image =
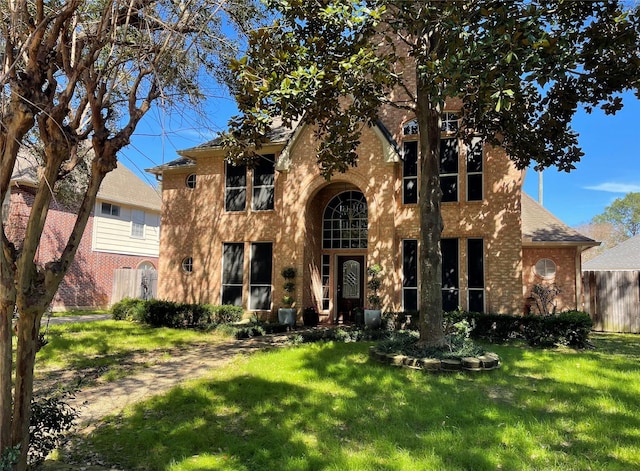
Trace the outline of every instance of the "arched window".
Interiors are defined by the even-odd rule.
[[[329,203],[324,211],[323,226],[323,248],[328,249],[360,249],[367,248],[368,238],[368,211],[366,199],[362,193],[358,191],[346,191],[334,197]]]
[[[152,262],[148,261],[144,261],[140,263],[137,268],[139,270],[154,270],[156,269]]]
[[[192,173],[186,177],[185,183],[188,188],[192,189],[196,188],[196,178],[197,178],[195,173]]]

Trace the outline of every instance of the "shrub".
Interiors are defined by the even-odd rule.
[[[46,398],[36,398],[32,401],[31,410],[30,426],[29,430],[30,438],[28,454],[28,461],[30,465],[36,467],[43,463],[49,453],[60,446],[63,440],[64,433],[70,430],[77,416],[77,411],[66,402],[67,393],[62,393]]]
[[[575,311],[564,312],[556,315],[541,316],[535,315],[517,316],[501,314],[472,313],[461,311],[444,314],[446,328],[447,324],[454,324],[462,319],[466,319],[471,327],[471,337],[477,339],[483,339],[493,342],[502,342],[514,339],[525,339],[531,346],[544,346],[565,345],[578,348],[583,348],[589,345],[588,337],[592,326],[592,322],[589,315],[583,312]]]
[[[154,327],[163,327],[178,328],[185,326],[184,317],[185,311],[181,312],[176,303],[163,300],[154,299],[146,301],[146,307],[142,321]]]
[[[588,338],[592,325],[592,321],[589,315],[583,312],[577,311],[562,312],[558,315],[544,316],[529,316],[525,317],[526,321],[524,332],[528,343],[533,346],[547,346],[562,345],[580,348],[584,348],[590,344]]]
[[[125,298],[111,306],[112,319],[117,320],[138,321],[142,319],[147,301],[141,299],[129,298]]]
[[[215,306],[211,305],[208,305],[208,309],[210,310],[211,314],[211,322],[215,324],[220,324],[238,322],[242,319],[244,312],[243,308],[241,306],[227,305],[219,305]]]

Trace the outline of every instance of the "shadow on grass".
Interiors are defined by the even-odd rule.
[[[87,323],[81,322],[50,327],[46,337],[48,343],[38,354],[36,358],[36,369],[46,367],[51,364],[62,364],[65,369],[76,370],[90,367],[114,365],[143,351],[181,347],[197,341],[197,336],[188,331],[177,331],[172,329],[156,328],[128,322],[107,320]]]
[[[510,347],[495,347],[503,362],[502,369],[478,374],[434,375],[389,367],[368,361],[365,344],[323,344],[257,354],[245,362],[219,371],[214,378],[183,387],[136,406],[128,416],[108,419],[91,437],[94,449],[125,469],[174,470],[401,470],[590,469],[627,470],[639,465],[640,456],[637,448],[640,420],[637,416],[638,390],[616,384],[619,374],[630,371],[634,362],[618,361],[607,374],[599,375],[596,390],[590,378],[599,372],[576,373],[576,363],[582,368],[598,368],[599,360],[591,352],[571,354]],[[638,382],[637,366],[632,380]],[[570,375],[562,372],[574,368]]]

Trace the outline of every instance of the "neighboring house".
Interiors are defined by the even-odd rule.
[[[637,235],[615,246],[596,257],[583,264],[583,271],[636,271],[640,270],[640,235]]]
[[[585,308],[594,321],[594,329],[599,330],[617,332],[640,333],[640,235],[636,235],[583,264],[583,282],[585,290]]]
[[[98,193],[95,208],[88,222],[74,261],[55,295],[52,306],[56,310],[103,308],[109,305],[113,290],[114,270],[122,268],[137,269],[142,268],[157,269],[159,252],[161,199],[157,190],[144,182],[119,161],[117,168],[107,174]],[[30,209],[39,180],[37,174],[37,165],[32,156],[20,155],[16,163],[12,176],[10,197],[4,202],[3,217],[8,238],[19,247],[23,240]],[[38,263],[44,263],[59,256],[75,222],[76,216],[72,203],[64,203],[56,197],[51,205],[37,257]]]
[[[362,130],[358,166],[325,181],[317,167],[313,129],[303,124],[290,129],[277,126],[261,150],[263,157],[253,168],[229,165],[217,140],[179,152],[181,159],[147,170],[161,178],[163,201],[159,297],[179,301],[237,304],[256,314],[268,315],[276,311],[284,294],[281,270],[290,266],[297,269],[295,299],[298,310],[314,306],[324,322],[352,318],[353,308],[366,307],[366,267],[377,263],[383,267],[381,296],[384,310],[414,310],[418,308],[420,226],[418,212],[419,163],[416,122],[406,111],[385,107],[376,126]],[[580,252],[598,243],[573,231],[521,192],[524,172],[517,169],[501,149],[486,145],[477,138],[469,147],[456,135],[460,102],[448,102],[443,115],[441,164],[442,210],[444,225],[442,244],[444,310],[462,309],[502,313],[525,313],[533,284],[557,282],[562,291],[557,301],[559,310],[580,308]]]

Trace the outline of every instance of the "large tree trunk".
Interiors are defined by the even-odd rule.
[[[33,392],[34,366],[41,320],[45,308],[39,308],[21,311],[18,324],[18,343],[16,355],[16,366],[15,395],[13,413],[12,445],[20,445],[21,458],[16,469],[20,471],[26,470],[27,456],[29,445],[30,408]]]
[[[419,203],[421,240],[420,249],[420,319],[419,326],[421,343],[426,346],[435,347],[445,346],[443,327],[442,302],[442,268],[440,243],[443,226],[441,211],[441,193],[439,177],[440,143],[440,104],[432,102],[427,91],[428,84],[422,82],[418,73],[416,115],[419,127],[420,167]]]

